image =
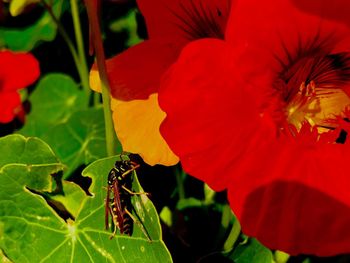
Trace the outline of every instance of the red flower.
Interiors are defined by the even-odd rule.
[[[302,0],[241,0],[232,8],[226,34],[226,41],[212,40],[199,40],[188,45],[164,78],[159,94],[160,107],[168,114],[161,127],[161,132],[171,148],[179,157],[186,171],[203,180],[216,190],[228,189],[230,204],[241,223],[243,232],[258,239],[271,249],[280,249],[293,254],[314,254],[325,256],[350,252],[350,204],[348,166],[350,159],[350,149],[347,134],[350,130],[349,98],[350,78],[350,30],[347,16],[335,17],[332,5],[340,2],[311,1],[315,4],[315,10]],[[343,2],[341,13],[347,14],[350,10],[350,3]]]
[[[138,0],[137,2],[141,12],[145,18],[149,39],[131,48],[119,55],[107,61],[107,65],[112,88],[112,93],[113,97],[122,100],[147,99],[149,95],[158,91],[161,76],[176,59],[184,46],[191,41],[198,39],[211,37],[216,38],[223,38],[231,0]]]
[[[12,121],[16,115],[22,111],[20,95],[19,96],[18,90],[22,89],[31,84],[37,79],[40,73],[39,65],[37,61],[31,54],[19,53],[14,53],[10,51],[0,51],[0,123],[6,123]]]
[[[107,60],[107,68],[113,97],[119,101],[114,104],[113,113],[117,135],[123,146],[123,150],[140,154],[146,162],[152,165],[158,163],[166,165],[175,165],[178,160],[159,133],[159,127],[165,115],[158,106],[157,97],[161,77],[171,64],[175,62],[182,48],[191,41],[202,38],[223,38],[230,7],[231,0],[138,0],[138,5],[145,18],[149,39],[129,49],[117,56]],[[98,90],[95,79],[96,67],[94,67],[91,76],[91,86]]]

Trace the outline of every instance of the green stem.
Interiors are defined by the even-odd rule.
[[[72,0],[70,1],[71,7],[71,13],[74,27],[76,43],[77,43],[78,54],[80,61],[80,69],[82,85],[84,89],[88,94],[91,92],[89,84],[89,74],[86,59],[84,46],[82,34],[81,27],[79,12],[78,7],[77,0]]]
[[[97,8],[95,5],[93,0],[87,0],[85,1],[91,27],[92,38],[92,42],[96,55],[97,66],[98,68],[101,81],[102,98],[103,102],[105,123],[106,141],[106,147],[108,156],[116,155],[117,143],[116,136],[114,131],[112,115],[111,110],[110,93],[110,89],[107,71],[106,69],[105,58],[102,40],[101,35],[100,25],[98,20],[97,11],[96,13]]]
[[[51,6],[46,3],[45,0],[41,0],[41,4],[43,5],[50,15],[57,27],[57,29],[66,43],[69,49],[72,56],[77,69],[80,77],[82,74],[80,64],[80,62],[78,54],[75,49],[74,45],[71,40],[67,33],[53,12]]]
[[[181,166],[180,168],[176,168],[176,179],[178,192],[179,196],[179,200],[185,199],[185,191],[183,181],[184,173],[182,169],[181,170]]]
[[[221,220],[221,224],[222,228],[226,230],[229,226],[232,218],[233,216],[233,214],[229,205],[224,205],[223,208],[222,216]]]
[[[94,105],[96,106],[101,104],[101,94],[97,92],[94,92],[93,95],[93,105]]]
[[[241,231],[241,227],[239,222],[235,217],[235,219],[228,237],[226,241],[225,242],[223,247],[224,251],[228,251],[232,249],[237,240],[239,236]]]

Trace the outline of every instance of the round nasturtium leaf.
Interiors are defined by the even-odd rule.
[[[26,138],[20,135],[10,135],[5,137],[0,138],[0,170],[0,247],[6,256],[14,262],[35,262],[34,258],[40,258],[39,254],[46,254],[50,253],[52,247],[57,242],[64,240],[62,227],[65,223],[47,204],[45,200],[40,196],[32,193],[29,189],[40,191],[51,191],[51,175],[63,170],[64,166],[55,156],[51,149],[44,142],[37,138]]]
[[[105,131],[103,110],[102,106],[97,108],[91,108],[74,112],[65,122],[55,125],[44,134],[42,138],[49,144],[60,159],[68,168],[64,176],[65,179],[70,176],[75,170],[83,165],[86,165],[98,159],[106,156],[106,150]],[[121,151],[121,146],[119,143],[117,151]]]
[[[87,108],[88,95],[79,88],[72,78],[66,75],[54,73],[56,74],[49,74],[42,78],[29,98],[31,105],[31,110],[26,119],[25,126],[18,132],[26,136],[35,136],[40,138],[49,144],[59,158],[67,167],[63,178],[69,177],[76,169],[88,164],[98,159],[106,156],[105,128],[103,110],[101,106],[93,108]],[[121,146],[118,142],[118,147],[117,151],[121,151]]]
[[[53,126],[60,123],[64,123],[71,115],[74,111],[86,108],[88,98],[84,91],[80,90],[79,87],[71,77],[67,75],[58,73],[53,73],[45,76],[40,80],[35,89],[31,94],[29,98],[31,105],[30,113],[26,117],[26,122],[24,126],[20,131],[21,134],[28,136],[34,136],[41,137]]]
[[[26,138],[20,135],[10,135],[0,139],[0,149],[4,154],[0,156],[0,248],[9,259],[14,262],[140,262],[171,262],[171,258],[162,240],[158,216],[154,207],[146,195],[131,196],[134,208],[133,214],[137,216],[151,238],[149,241],[135,223],[132,237],[118,234],[110,240],[111,232],[105,229],[104,223],[106,190],[104,188],[107,176],[117,157],[109,158],[96,161],[84,170],[83,175],[88,176],[93,180],[89,190],[92,195],[79,196],[80,202],[74,202],[71,198],[77,190],[67,189],[67,200],[64,200],[65,182],[63,182],[63,194],[60,199],[70,213],[75,215],[75,219],[65,221],[52,209],[38,192],[51,191],[51,176],[64,169],[63,165],[59,162],[47,144],[37,138]],[[136,192],[143,191],[138,182],[135,174],[130,176],[134,177],[132,190]]]

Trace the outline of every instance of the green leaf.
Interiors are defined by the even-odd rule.
[[[133,46],[141,42],[143,40],[138,36],[137,29],[137,18],[136,20],[137,9],[133,9],[129,11],[127,15],[111,23],[109,27],[112,32],[118,32],[127,31],[129,34],[128,38],[126,43],[127,47]]]
[[[63,165],[59,163],[48,146],[38,138],[25,138],[20,135],[11,135],[0,139],[0,150],[8,154],[0,156],[0,248],[8,258],[14,262],[140,262],[140,258],[144,262],[171,262],[171,258],[161,238],[161,231],[156,211],[153,205],[145,195],[131,197],[136,213],[153,240],[149,242],[140,229],[135,225],[132,237],[117,234],[112,240],[108,237],[112,234],[104,229],[104,218],[105,214],[104,201],[106,193],[104,188],[108,173],[116,159],[116,157],[96,161],[84,170],[83,175],[91,177],[92,183],[89,190],[92,196],[85,196],[79,205],[73,205],[71,209],[76,209],[73,213],[77,215],[75,221],[64,222],[57,214],[45,201],[42,196],[32,193],[35,191],[51,191],[50,175],[63,169]],[[138,182],[135,174],[132,191],[143,191]],[[65,183],[62,184],[65,192]],[[73,200],[68,195],[67,199]]]
[[[104,204],[106,196],[106,190],[103,188],[107,186],[107,176],[111,168],[113,167],[116,160],[120,160],[119,156],[98,160],[90,165],[83,171],[83,175],[92,178],[91,190],[94,194],[94,198],[89,199],[86,203],[77,220],[81,222],[79,226],[87,229],[86,234],[96,237],[92,239],[103,243],[104,248],[108,247],[114,251],[113,257],[120,260],[119,262],[138,262],[142,257],[142,262],[171,262],[171,258],[161,238],[161,231],[160,224],[157,212],[151,201],[144,195],[135,195],[131,197],[133,206],[135,210],[134,216],[140,219],[144,228],[151,238],[151,242],[148,241],[140,226],[134,223],[134,229],[132,237],[122,235],[118,235],[111,240],[108,239],[109,233],[103,236],[104,232],[97,233],[89,229],[93,227],[97,229],[103,229],[104,215],[105,208]],[[134,172],[132,192],[144,192],[138,181]],[[123,155],[123,160],[127,159]]]
[[[176,207],[179,211],[189,208],[196,207],[200,207],[204,205],[202,201],[192,197],[189,198],[181,199],[180,199],[177,204]]]
[[[235,263],[269,263],[273,262],[273,256],[271,250],[265,247],[255,239],[254,238],[250,238],[246,241],[248,242],[243,242],[237,246],[233,252],[230,256],[230,258],[234,260]]]
[[[162,220],[164,223],[165,224],[169,227],[171,227],[173,224],[172,216],[173,217],[171,209],[167,206],[164,206],[159,215],[159,216]]]
[[[33,49],[40,41],[52,41],[56,36],[56,31],[57,27],[50,15],[48,11],[45,11],[43,15],[33,24],[27,27],[19,29],[7,28],[4,27],[0,28],[0,39],[2,39],[6,47],[14,51],[29,51]],[[55,0],[53,5],[52,10],[56,17],[59,18],[62,12],[64,0]]]
[[[61,74],[49,74],[42,78],[31,95],[29,99],[32,105],[31,110],[27,117],[26,123],[20,133],[27,136],[34,136],[41,137],[48,132],[48,129],[58,123],[62,123],[66,121],[74,111],[85,108],[87,104],[87,97],[83,91],[78,89],[79,88],[72,78],[67,75]]]
[[[104,122],[103,107],[94,108],[78,111],[72,114],[66,122],[56,125],[49,130],[43,137],[46,142],[50,144],[56,154],[68,167],[68,169],[65,173],[64,177],[66,178],[75,170],[82,165],[86,165],[98,159],[107,155],[106,153],[105,130]],[[121,147],[119,143],[117,151],[121,152]]]
[[[58,238],[65,239],[61,236],[63,220],[59,218],[47,204],[43,198],[32,193],[29,189],[34,189],[40,191],[47,191],[51,190],[51,175],[61,171],[64,167],[55,156],[50,148],[38,138],[26,138],[20,135],[10,135],[0,139],[0,151],[7,154],[2,154],[0,159],[0,248],[10,260],[17,262],[33,262],[33,258],[37,257],[38,253],[49,253],[51,250],[51,246]]]
[[[13,263],[4,255],[2,250],[0,250],[0,262],[3,263]]]
[[[14,174],[18,176],[14,178],[7,177],[11,181],[7,182],[17,188],[24,179],[26,182],[26,186],[34,189],[47,190],[51,190],[51,179],[49,175],[57,172],[63,170],[64,166],[59,161],[50,148],[38,138],[26,138],[20,135],[11,135],[0,138],[0,152],[5,153],[0,156],[0,170],[1,176],[10,176],[10,174]],[[5,193],[0,191],[0,195]],[[7,190],[11,191],[10,186]]]
[[[35,90],[31,95],[29,99],[32,105],[31,111],[27,118],[25,126],[18,132],[27,136],[35,136],[39,137],[48,143],[57,155],[68,167],[64,175],[65,178],[69,177],[73,171],[82,165],[88,164],[102,157],[106,156],[104,121],[103,111],[102,107],[86,109],[87,103],[87,96],[70,77],[62,74],[51,74],[42,78]],[[117,150],[122,150],[120,144]]]
[[[75,183],[67,181],[63,181],[62,183],[62,187],[64,192],[62,193],[51,195],[47,199],[53,200],[62,204],[69,213],[75,218],[76,218],[78,212],[81,205],[81,202],[85,199],[86,195],[84,191],[77,185]]]
[[[290,255],[282,251],[276,250],[274,253],[274,258],[276,262],[277,263],[285,263],[289,260],[290,256]]]

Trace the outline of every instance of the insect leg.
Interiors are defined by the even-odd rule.
[[[145,194],[146,195],[150,195],[149,193],[145,192],[134,192],[129,189],[123,185],[120,187],[123,189],[131,195],[141,195]]]
[[[116,216],[113,212],[113,210],[111,206],[109,206],[109,212],[111,213],[114,226],[113,231],[113,232],[109,238],[110,239],[112,239],[116,234],[118,228],[119,230],[119,225],[117,215]]]
[[[140,165],[135,163],[131,163],[133,164],[132,168],[124,172],[121,176],[122,178],[126,178],[124,177],[129,174],[135,170],[140,167]]]
[[[125,211],[130,217],[134,222],[135,223],[137,224],[142,231],[144,235],[145,235],[149,242],[151,242],[152,241],[142,222],[133,216],[131,212],[126,209],[125,210]]]

